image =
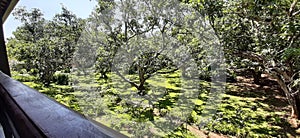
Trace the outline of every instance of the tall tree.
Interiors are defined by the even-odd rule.
[[[54,38],[57,42],[57,49],[55,52],[59,55],[60,55],[61,60],[60,61],[61,66],[60,70],[64,70],[68,72],[70,69],[72,65],[71,65],[75,50],[77,46],[77,43],[81,35],[85,22],[81,19],[76,17],[76,15],[69,11],[66,7],[62,7],[62,11],[60,14],[56,14],[53,19],[53,20],[49,22],[49,25],[51,29],[49,33],[50,35],[50,39]]]

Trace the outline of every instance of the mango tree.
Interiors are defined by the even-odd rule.
[[[280,87],[284,92],[289,103],[292,107],[292,116],[296,118],[300,119],[300,99],[299,88],[300,66],[300,25],[299,21],[300,17],[300,3],[296,0],[267,0],[269,1],[252,0],[232,1],[234,0],[222,1],[207,1],[205,0],[200,2],[192,1],[193,6],[207,16],[210,20],[210,23],[221,40],[223,46],[228,59],[233,59],[238,62],[242,59],[247,59],[256,65],[260,67],[261,70],[276,79]]]

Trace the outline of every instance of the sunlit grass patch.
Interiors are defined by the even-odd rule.
[[[280,127],[275,125],[274,122],[279,121],[279,115],[277,114],[281,114],[284,112],[278,113],[280,112],[272,112],[267,104],[255,101],[253,98],[247,98],[229,95],[225,94],[223,100],[222,104],[218,105],[217,113],[213,116],[213,120],[207,126],[208,129],[214,132],[235,136],[242,137],[272,137],[276,136],[283,135]]]

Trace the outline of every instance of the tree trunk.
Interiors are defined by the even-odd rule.
[[[297,96],[296,94],[294,98],[295,102],[295,105],[292,107],[296,109],[291,110],[294,111],[292,113],[292,117],[297,118],[299,121],[300,119],[300,96],[298,93]]]
[[[281,76],[275,75],[274,75],[278,83],[285,94],[287,99],[289,103],[292,107],[291,117],[295,118],[300,119],[300,95],[296,93],[297,94],[293,94],[293,90],[288,87],[285,82],[282,78]]]
[[[146,91],[144,85],[142,84],[141,83],[138,89],[139,90],[138,94],[142,96],[146,95]]]
[[[145,76],[145,71],[140,67],[138,67],[139,79],[140,84],[139,85],[138,90],[139,90],[138,94],[142,96],[144,96],[146,93],[144,85],[145,81],[146,81]]]
[[[125,81],[129,83],[138,90],[138,94],[142,96],[144,96],[146,93],[144,85],[146,80],[145,75],[145,73],[140,67],[139,72],[139,83],[140,81],[139,85],[138,85],[132,81],[129,81],[131,80],[125,78],[118,70],[115,70],[116,74],[120,77]]]
[[[262,71],[256,70],[257,69],[252,69],[250,70],[254,79],[254,83],[258,85],[262,84],[261,83],[261,79],[263,79],[261,77]]]
[[[262,80],[261,76],[262,72],[261,71],[257,71],[256,73],[255,71],[254,78],[254,83],[258,85],[262,84],[261,83],[261,78]]]

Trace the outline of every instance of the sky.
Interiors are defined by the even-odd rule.
[[[82,18],[86,18],[88,17],[95,6],[97,1],[93,0],[43,0],[19,0],[18,5],[17,3],[16,7],[23,6],[25,6],[28,11],[32,8],[39,8],[42,12],[43,13],[45,18],[49,20],[53,18],[56,13],[60,13],[62,5],[66,7],[66,8],[74,13],[78,17]],[[3,28],[4,26],[4,34],[5,38],[13,37],[12,36],[12,32],[16,30],[17,26],[21,25],[21,24],[18,20],[14,19],[13,15],[11,13],[4,23]]]

